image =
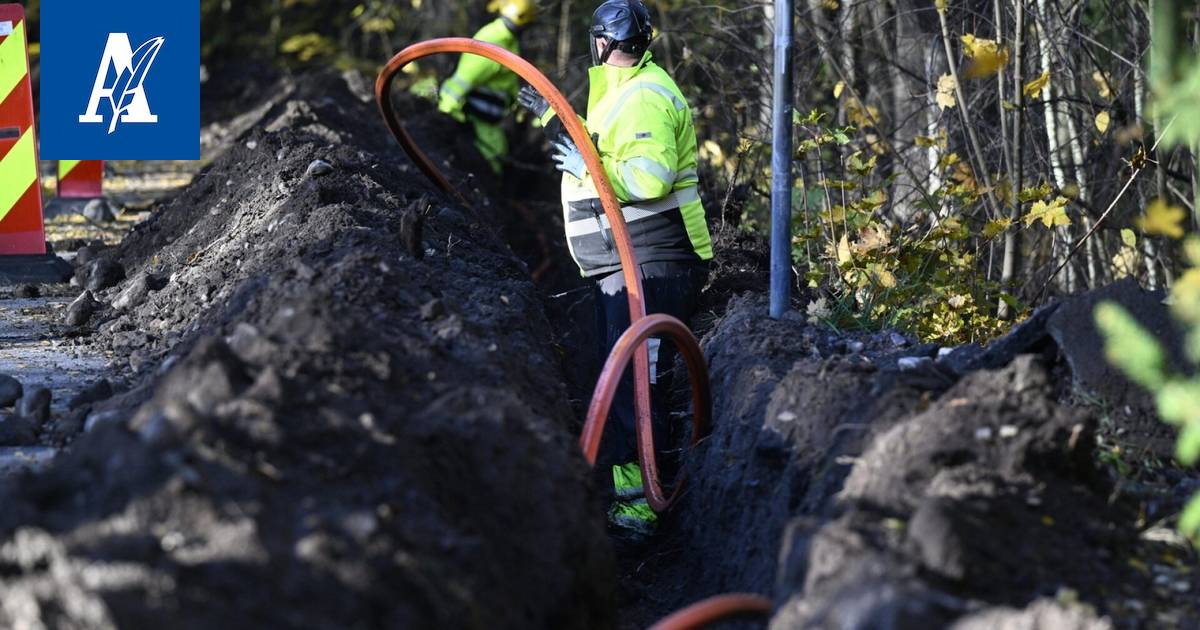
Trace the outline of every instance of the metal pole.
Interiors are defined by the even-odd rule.
[[[775,30],[774,47],[773,140],[772,172],[770,292],[770,316],[776,320],[782,317],[790,301],[790,288],[792,277],[791,257],[792,135],[793,102],[792,97],[792,63],[793,17],[791,0],[775,0],[774,9]]]

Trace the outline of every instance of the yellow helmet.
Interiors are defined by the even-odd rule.
[[[534,20],[537,14],[537,8],[535,0],[492,0],[487,7],[490,12],[498,13],[516,26],[526,26]]]

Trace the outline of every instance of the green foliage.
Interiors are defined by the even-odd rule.
[[[1192,466],[1200,462],[1200,375],[1187,376],[1168,372],[1166,368],[1165,351],[1154,337],[1121,307],[1113,303],[1104,303],[1097,307],[1094,318],[1105,339],[1106,357],[1131,379],[1154,394],[1158,413],[1162,420],[1180,428],[1174,458],[1182,465]],[[1172,288],[1172,313],[1187,328],[1189,340],[1200,339],[1200,266],[1189,270]],[[1192,499],[1180,519],[1179,529],[1200,547],[1200,496]],[[1200,238],[1194,237],[1184,246],[1190,252],[1200,253]],[[1200,367],[1200,353],[1189,347],[1189,359]],[[1200,261],[1193,259],[1193,265]]]
[[[1165,123],[1173,120],[1171,127],[1162,133],[1162,142],[1166,146],[1195,144],[1200,136],[1200,101],[1200,55],[1188,42],[1192,21],[1183,16],[1185,5],[1195,11],[1193,3],[1176,0],[1157,0],[1153,17],[1152,50],[1150,69],[1151,84],[1155,97],[1155,113]]]
[[[1163,351],[1153,336],[1142,328],[1134,318],[1116,303],[1103,303],[1097,307],[1094,315],[1097,325],[1105,334],[1108,341],[1106,345],[1106,355],[1109,361],[1121,369],[1134,381],[1145,388],[1154,389],[1165,382]]]

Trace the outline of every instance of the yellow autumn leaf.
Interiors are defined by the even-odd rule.
[[[940,109],[943,110],[949,107],[952,108],[956,106],[956,100],[955,96],[956,84],[954,77],[947,73],[939,78],[935,100]]]
[[[1110,124],[1110,116],[1107,111],[1100,111],[1095,118],[1095,125],[1098,130],[1102,134],[1106,132]]]
[[[969,79],[981,78],[994,75],[1009,62],[1009,49],[995,40],[978,38],[971,34],[965,34],[961,38],[966,56],[972,60],[964,75]]]
[[[1101,71],[1097,70],[1093,72],[1092,77],[1094,83],[1100,96],[1106,99],[1111,99],[1112,97],[1111,85],[1105,75]]]
[[[865,254],[883,248],[890,244],[890,237],[887,231],[884,227],[876,225],[872,225],[860,230],[857,241],[853,247],[854,253]]]
[[[881,288],[888,289],[894,288],[898,285],[895,275],[889,270],[881,264],[872,264],[868,266],[868,271],[871,281],[877,286]]]
[[[836,255],[839,265],[845,265],[852,262],[852,257],[847,234],[843,234],[837,245],[836,251]]]
[[[1040,77],[1026,84],[1023,89],[1024,95],[1032,99],[1036,99],[1047,86],[1050,78],[1050,74],[1048,70],[1042,73]]]
[[[1041,221],[1046,227],[1065,226],[1071,225],[1071,220],[1066,214],[1065,208],[1069,200],[1061,196],[1049,203],[1042,201],[1035,202],[1031,209],[1022,219],[1026,227],[1030,227],[1036,222]]]
[[[935,4],[936,8],[939,13],[944,13],[947,8],[947,0],[935,0]]]
[[[1166,236],[1170,238],[1181,238],[1184,234],[1184,229],[1181,224],[1185,216],[1185,212],[1182,208],[1171,205],[1163,199],[1157,198],[1146,209],[1145,214],[1137,220],[1137,227],[1146,234]]]
[[[1012,224],[1012,218],[1004,218],[1001,219],[990,221],[984,226],[982,233],[985,239],[990,239],[1002,233]]]
[[[825,8],[829,10],[837,10],[840,6],[837,0],[823,0],[821,5]]]
[[[713,167],[721,167],[725,161],[725,157],[719,144],[712,140],[705,140],[701,146],[699,152],[701,158],[707,160]]]
[[[833,94],[835,99],[840,97],[845,87],[844,81],[838,81],[835,85],[833,90]]]

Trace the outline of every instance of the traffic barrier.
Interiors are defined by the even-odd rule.
[[[62,160],[58,162],[57,179],[57,196],[61,198],[78,199],[87,199],[98,198],[102,196],[103,166],[103,160]]]
[[[2,4],[0,8],[0,255],[40,255],[46,253],[37,144],[35,135],[33,102],[30,81],[24,7],[19,4]]]

